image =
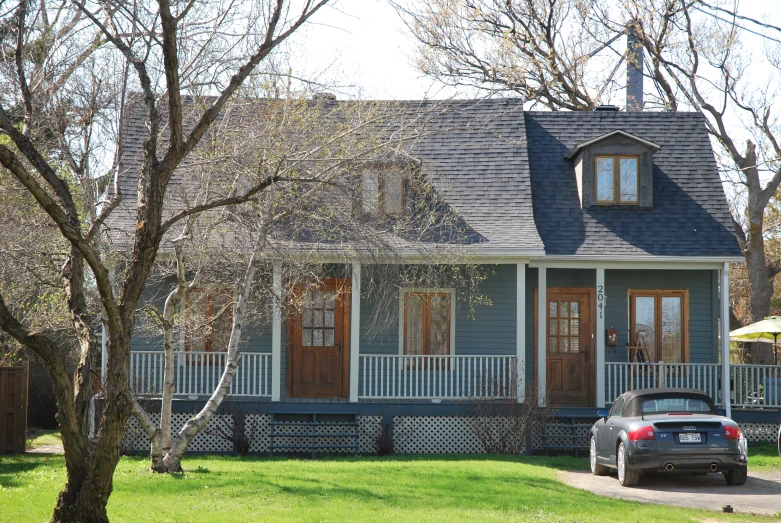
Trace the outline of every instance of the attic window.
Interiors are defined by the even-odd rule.
[[[595,172],[596,198],[598,204],[638,204],[639,178],[638,174],[639,156],[595,156]]]
[[[401,213],[403,209],[404,197],[404,187],[402,175],[399,171],[392,170],[384,172],[368,171],[363,173],[362,178],[362,207],[364,212],[370,214],[375,214],[380,213],[388,215],[395,215]]]

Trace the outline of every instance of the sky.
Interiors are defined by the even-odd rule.
[[[456,93],[422,76],[414,67],[415,43],[406,33],[406,27],[387,0],[338,0],[331,6],[327,6],[313,18],[313,23],[295,39],[297,66],[302,68],[302,74],[310,74],[326,69],[343,83],[354,87],[343,91],[345,96],[360,97],[366,99],[400,99],[445,98]],[[781,0],[743,0],[737,9],[740,14],[781,26]],[[303,55],[308,57],[304,62],[299,60]],[[777,37],[781,38],[781,33],[776,33]]]

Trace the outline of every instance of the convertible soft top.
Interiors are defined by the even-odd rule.
[[[622,396],[625,402],[625,406],[623,415],[626,417],[632,417],[639,416],[641,412],[640,406],[641,402],[636,400],[640,398],[646,399],[655,398],[674,397],[684,395],[694,399],[699,399],[707,403],[713,413],[717,412],[712,400],[706,393],[694,389],[680,388],[652,388],[650,389],[640,389],[624,393]]]

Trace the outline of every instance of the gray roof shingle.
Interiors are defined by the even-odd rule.
[[[486,100],[437,102],[421,101],[393,102],[409,108],[410,113],[435,109],[436,115],[428,124],[430,128],[414,145],[410,153],[440,175],[439,192],[479,237],[481,251],[542,253],[543,246],[546,255],[641,256],[741,256],[703,119],[695,113],[524,112],[522,102],[516,99],[490,99]],[[654,206],[650,211],[627,207],[596,207],[580,209],[573,162],[564,158],[576,145],[619,129],[662,146],[654,156]],[[124,201],[105,223],[115,247],[127,244],[135,228],[137,178],[146,131],[143,105],[131,103],[125,120],[121,179]],[[352,102],[336,101],[334,107]]]
[[[547,255],[627,256],[705,256],[726,257],[742,255],[732,228],[732,222],[703,118],[699,113],[626,112],[525,112],[525,124],[528,142],[535,221]],[[645,210],[624,206],[597,206],[581,209],[575,178],[574,163],[564,158],[575,146],[619,128],[662,147],[653,156],[653,209]]]

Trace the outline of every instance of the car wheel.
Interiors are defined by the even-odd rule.
[[[744,485],[747,480],[747,467],[742,467],[737,469],[725,471],[723,473],[727,484],[732,485]]]
[[[627,487],[638,485],[640,474],[638,471],[632,469],[628,466],[625,448],[624,444],[620,442],[617,453],[617,460],[618,478],[621,485]]]
[[[591,471],[593,475],[598,476],[603,476],[609,474],[609,468],[603,465],[597,463],[597,456],[595,436],[592,436],[590,442],[590,461]]]

